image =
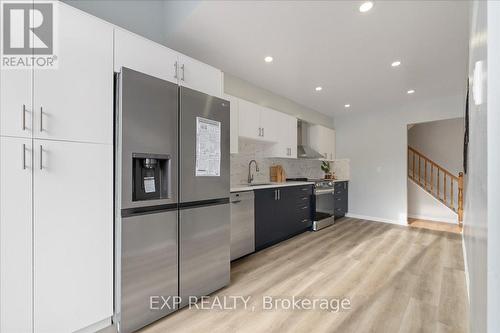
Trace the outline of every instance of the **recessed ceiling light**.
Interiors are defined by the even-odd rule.
[[[317,91],[321,91],[322,89],[322,87],[320,86],[318,86],[314,89]]]
[[[267,56],[264,58],[265,62],[269,63],[273,61],[273,57],[271,56]]]
[[[415,93],[415,90],[411,89],[407,91],[407,94],[411,94]]]
[[[346,108],[350,108],[350,104],[345,104],[344,107]]]
[[[395,61],[391,63],[392,68],[393,67],[397,67],[401,65],[401,62],[399,61]]]
[[[372,9],[374,4],[373,3],[372,1],[367,1],[363,3],[362,3],[359,8],[359,11],[365,13],[363,12],[367,12]]]

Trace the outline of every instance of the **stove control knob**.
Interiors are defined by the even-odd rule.
[[[333,182],[329,182],[328,184],[329,186],[333,186]]]

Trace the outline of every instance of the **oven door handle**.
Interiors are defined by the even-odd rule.
[[[333,194],[334,193],[334,189],[328,189],[326,190],[315,190],[314,194],[316,195],[331,194],[329,193]]]

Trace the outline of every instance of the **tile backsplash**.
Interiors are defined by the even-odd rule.
[[[254,175],[254,182],[270,182],[270,166],[279,164],[283,166],[287,178],[305,177],[310,178],[322,178],[324,174],[320,167],[322,162],[318,160],[298,159],[274,158],[269,158],[265,157],[265,151],[269,144],[243,139],[239,139],[239,154],[231,154],[230,160],[231,174],[231,186],[247,183],[248,173],[248,164],[253,158],[257,161],[259,168],[259,172],[255,172],[255,168],[252,164],[252,172]],[[333,170],[337,179],[349,179],[349,159],[343,159],[332,162]]]

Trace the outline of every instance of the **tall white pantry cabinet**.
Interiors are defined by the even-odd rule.
[[[0,77],[0,324],[0,333],[62,333],[77,331],[107,320],[113,315],[113,61],[113,26],[63,4],[58,4],[58,69],[2,69]]]

